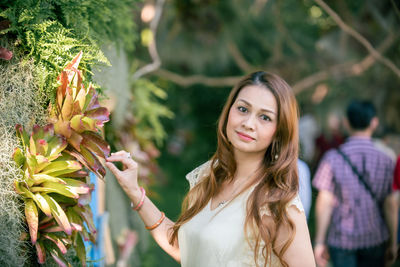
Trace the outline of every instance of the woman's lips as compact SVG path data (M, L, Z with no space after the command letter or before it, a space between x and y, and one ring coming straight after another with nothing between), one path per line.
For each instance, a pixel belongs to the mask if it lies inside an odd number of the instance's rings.
M248 142L251 141L255 140L256 139L252 137L241 132L237 132L238 135L240 139Z

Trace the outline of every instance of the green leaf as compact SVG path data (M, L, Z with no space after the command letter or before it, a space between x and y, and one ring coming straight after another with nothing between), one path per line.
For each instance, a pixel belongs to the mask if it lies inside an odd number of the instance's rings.
M75 179L63 178L69 188L71 188L71 190L79 194L88 194L90 191L90 187L86 183Z
M72 206L78 204L78 200L73 198L72 198L62 195L55 193L49 193L50 196L56 201L61 204L67 204L67 206L71 205ZM80 199L80 196L79 197Z
M75 235L74 242L73 240L73 245L77 255L81 262L83 267L87 266L86 265L86 251L82 237L80 233L76 232Z
M24 188L22 184L19 181L15 180L14 183L14 187L16 192L21 195L25 196L25 192L23 188Z
M33 155L37 155L36 145L32 135L31 134L30 139L29 152Z
M46 155L50 161L52 161L60 156L60 153L66 148L68 144L64 137L58 136L53 136L49 141L48 145L49 147Z
M37 194L34 194L34 198L33 199L43 213L47 215L46 216L50 217L51 215L51 210L49 205L45 198L39 193L35 193Z
M74 222L74 223L83 225L83 218L75 211L73 207L68 207L66 213L68 218L70 222Z
M50 182L54 182L64 184L66 184L67 183L63 180L59 178L45 174L41 173L37 174L32 175L32 179L34 180L34 185L38 185L42 183L47 181Z
M20 124L17 124L16 127L16 132L19 139L21 140L23 147L28 147L29 143L29 137L28 135Z
M95 131L96 129L96 122L95 120L90 118L83 115L75 115L71 120L71 128L74 129L77 133L81 133L85 131Z
M43 195L43 196L49 204L50 208L51 208L51 212L53 216L59 225L60 226L63 228L65 233L69 235L71 235L72 231L71 226L65 213L59 204L51 197L47 195Z
M35 173L40 172L43 168L47 167L50 163L49 159L44 156L40 155L35 155L37 156L31 155L34 157L35 157L37 165L35 169Z
M26 159L21 149L19 148L15 148L12 156L14 161L16 162L17 166L22 167L24 164L26 160Z
M39 186L35 187L31 187L31 191L35 193L37 192L48 193L57 193L64 196L76 199L80 196L75 192L69 186L58 183L50 182L44 182Z
M52 162L41 171L41 173L46 174L53 176L57 176L63 174L71 173L81 169L83 167L78 163L80 162L71 160L69 161L54 161Z

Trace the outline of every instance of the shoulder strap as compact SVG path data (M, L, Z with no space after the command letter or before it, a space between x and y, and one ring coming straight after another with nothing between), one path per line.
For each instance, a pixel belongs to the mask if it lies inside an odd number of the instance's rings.
M356 175L365 188L369 193L371 195L375 202L379 203L379 202L376 196L367 182L364 180L363 175L361 175L357 169L352 163L348 157L344 152L339 149L337 149L337 151L349 165L351 168L354 174L356 174Z

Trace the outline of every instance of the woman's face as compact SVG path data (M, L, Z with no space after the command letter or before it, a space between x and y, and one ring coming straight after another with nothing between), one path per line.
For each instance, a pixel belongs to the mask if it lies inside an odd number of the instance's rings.
M259 153L263 155L272 141L277 127L277 104L274 95L266 88L256 85L250 85L243 87L230 109L226 129L228 139L236 151L248 153Z

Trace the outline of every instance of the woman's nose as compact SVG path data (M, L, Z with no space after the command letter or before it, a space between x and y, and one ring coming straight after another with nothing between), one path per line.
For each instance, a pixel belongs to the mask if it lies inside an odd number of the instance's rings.
M255 126L255 120L256 120L255 116L250 115L246 117L242 123L243 127L245 127L247 129L254 130Z

